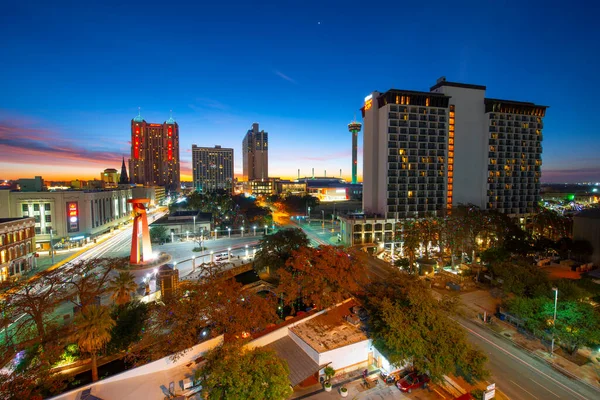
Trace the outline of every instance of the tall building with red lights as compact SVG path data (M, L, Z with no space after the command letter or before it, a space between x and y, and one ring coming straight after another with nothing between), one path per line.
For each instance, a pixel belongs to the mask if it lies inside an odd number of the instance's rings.
M179 132L178 125L171 116L168 120L161 124L146 122L139 113L131 122L131 143L130 176L131 182L148 186L163 186L167 190L171 192L180 190L180 166L179 143Z

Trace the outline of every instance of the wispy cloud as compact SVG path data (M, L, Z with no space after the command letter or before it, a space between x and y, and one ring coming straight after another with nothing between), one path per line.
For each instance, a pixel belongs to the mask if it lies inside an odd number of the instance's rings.
M545 182L569 182L592 181L600 181L600 167L581 167L583 168L565 169L542 169L542 180Z
M3 155L2 161L6 163L39 165L41 170L51 165L63 165L67 164L75 166L90 166L94 165L107 167L120 164L124 149L115 147L114 152L92 148L86 143L78 143L73 140L66 139L56 132L51 130L19 125L7 120L0 120L0 151Z
M214 99L206 98L200 98L195 98L195 103L187 105L193 110L196 111L204 111L208 109L214 110L225 111L229 110L230 108L229 106Z
M272 71L278 76L285 80L295 84L298 84L297 81L281 72L277 70Z

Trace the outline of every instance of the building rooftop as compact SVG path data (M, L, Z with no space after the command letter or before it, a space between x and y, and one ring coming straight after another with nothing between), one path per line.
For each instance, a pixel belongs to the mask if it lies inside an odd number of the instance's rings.
M5 223L12 222L22 220L33 218L34 217L15 217L13 218L0 218L0 225L1 223Z
M455 87L471 89L480 90L486 90L486 86L480 85L469 84L454 82L446 81L444 77L444 80L439 80L435 85L431 86L430 90L432 91L440 87L444 86Z
M315 350L320 353L328 351L363 341L368 339L366 335L361 328L361 324L353 325L344 318L349 315L353 315L351 308L358 304L353 300L350 300L310 320L290 328L290 330Z
M581 218L594 219L600 219L600 208L591 208L583 210L575 215L575 217Z

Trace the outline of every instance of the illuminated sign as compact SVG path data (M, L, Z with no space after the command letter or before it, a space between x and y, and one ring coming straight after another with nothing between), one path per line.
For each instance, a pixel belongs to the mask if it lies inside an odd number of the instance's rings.
M364 98L365 103L370 100L372 99L372 94L370 94Z
M369 99L365 101L364 110L366 111L370 109L371 109L372 105L372 99Z
M68 232L79 232L79 211L77 202L67 202L66 207L67 205L67 228Z
M150 127L160 127L163 125L159 124L149 124Z

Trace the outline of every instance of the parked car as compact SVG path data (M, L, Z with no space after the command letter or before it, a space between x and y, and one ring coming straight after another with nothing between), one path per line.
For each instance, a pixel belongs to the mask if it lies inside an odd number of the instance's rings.
M408 374L397 382L396 385L400 390L404 392L411 393L413 389L422 387L426 387L426 386L430 379L426 374L421 374L417 372L413 372Z

